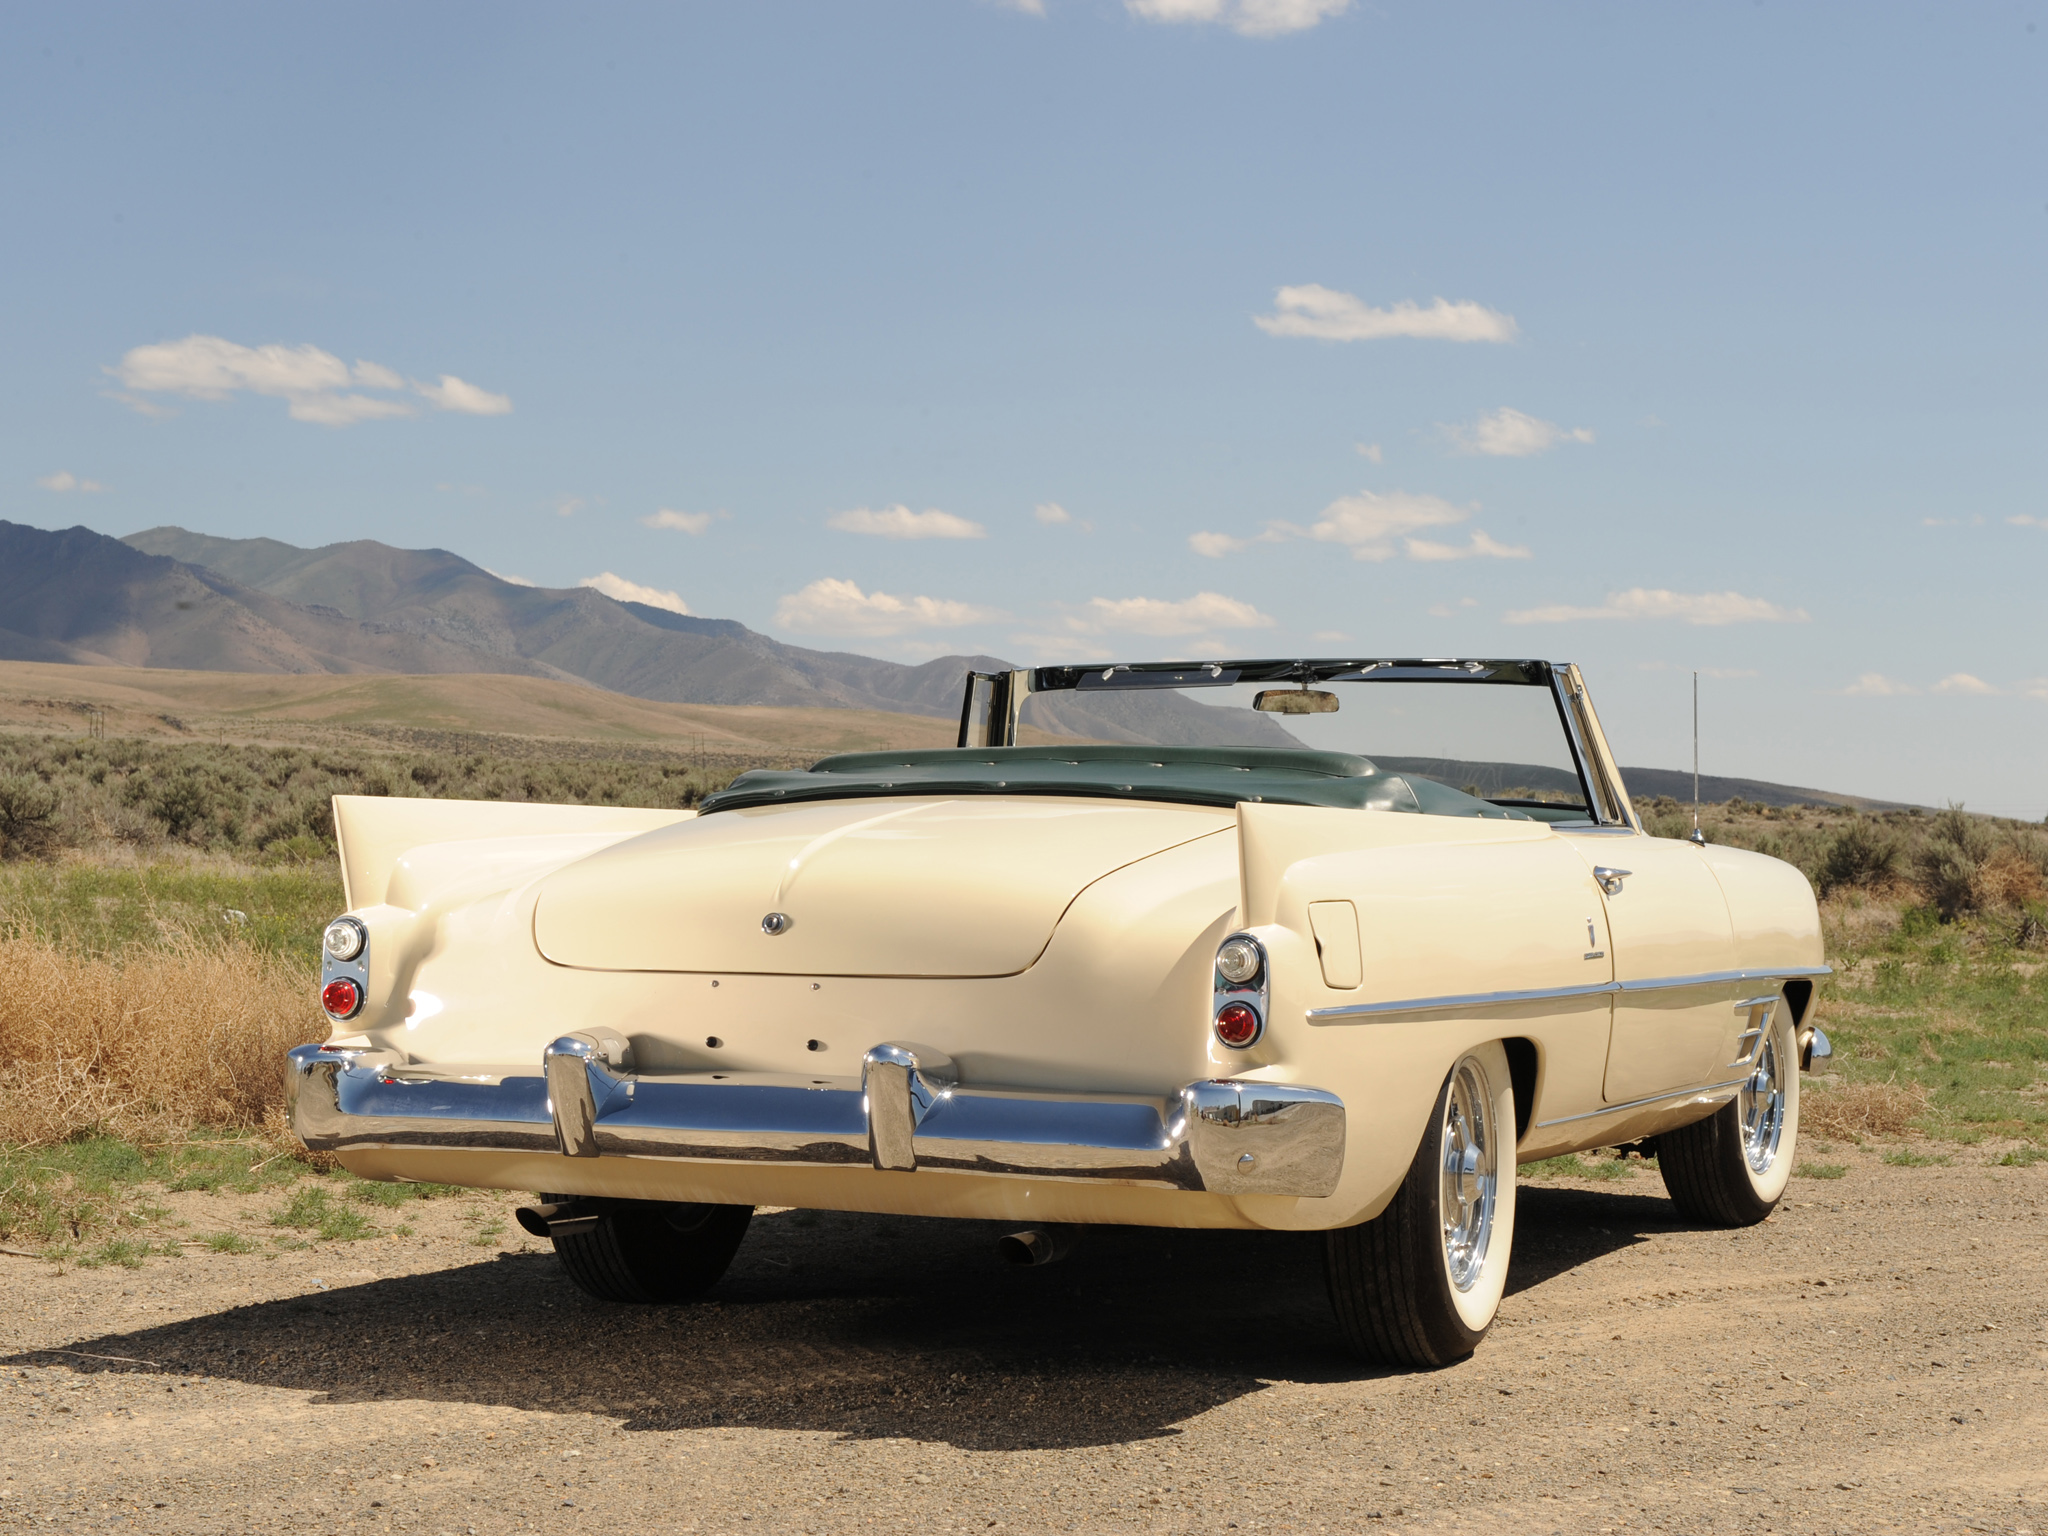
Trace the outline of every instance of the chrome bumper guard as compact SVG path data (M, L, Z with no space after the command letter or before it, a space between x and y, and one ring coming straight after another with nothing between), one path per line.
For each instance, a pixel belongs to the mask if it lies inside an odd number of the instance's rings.
M951 1058L927 1047L892 1041L867 1052L860 1079L743 1072L637 1073L623 1067L617 1042L586 1033L555 1040L535 1075L400 1065L396 1053L309 1045L290 1051L286 1098L293 1130L315 1151L410 1147L802 1165L867 1166L880 1171L957 1172L1023 1178L1096 1181L1233 1195L1328 1196L1336 1187L1345 1154L1345 1109L1336 1095L1314 1088L1227 1079L1194 1081L1169 1096L1085 1095L962 1086Z

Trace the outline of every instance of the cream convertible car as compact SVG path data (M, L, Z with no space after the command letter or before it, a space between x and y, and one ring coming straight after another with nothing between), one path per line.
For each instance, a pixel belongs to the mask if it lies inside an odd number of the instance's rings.
M374 798L336 800L349 912L326 929L323 1000L338 1038L291 1052L290 1095L297 1134L362 1176L543 1192L520 1220L549 1238L577 1284L612 1301L673 1301L718 1279L758 1204L1014 1221L1013 1257L1056 1257L1079 1226L1098 1223L1323 1231L1333 1307L1355 1347L1385 1361L1429 1366L1469 1354L1487 1331L1503 1294L1515 1221L1515 1163L1598 1146L1653 1142L1671 1198L1692 1221L1755 1223L1780 1199L1794 1157L1801 1059L1827 1050L1811 1019L1823 952L1811 888L1791 866L1754 854L1643 834L1576 668L1537 661L1361 660L1045 668L968 677L959 748L839 755L799 772L749 772L692 812Z

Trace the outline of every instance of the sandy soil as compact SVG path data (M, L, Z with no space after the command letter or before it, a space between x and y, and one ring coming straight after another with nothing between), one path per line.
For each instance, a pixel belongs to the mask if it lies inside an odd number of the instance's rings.
M1022 1272L1000 1266L988 1227L794 1212L763 1213L713 1301L682 1309L614 1309L583 1299L531 1240L481 1230L511 1204L481 1197L408 1207L415 1235L245 1255L201 1253L91 1272L1 1257L0 1527L180 1532L429 1532L1254 1531L2034 1531L2048 1528L2048 1279L2042 1265L2048 1168L1889 1167L1854 1153L1845 1179L1795 1182L1789 1203L1763 1227L1732 1234L1679 1226L1652 1172L1609 1185L1524 1185L1513 1291L1494 1335L1472 1361L1429 1374L1364 1370L1340 1352L1323 1299L1315 1239L1102 1229L1062 1265ZM268 1243L277 1198L168 1196L198 1233L237 1225Z

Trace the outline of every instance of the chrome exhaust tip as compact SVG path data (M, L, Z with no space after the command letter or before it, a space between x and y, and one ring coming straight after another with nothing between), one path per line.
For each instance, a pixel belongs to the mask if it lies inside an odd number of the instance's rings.
M598 1224L602 1213L578 1202L545 1203L536 1207L519 1207L515 1213L515 1219L524 1230L536 1237L552 1238L589 1231Z
M1071 1225L1049 1225L1005 1235L997 1240L997 1252L1009 1264L1020 1267L1042 1266L1059 1261L1071 1253L1079 1238L1081 1228Z

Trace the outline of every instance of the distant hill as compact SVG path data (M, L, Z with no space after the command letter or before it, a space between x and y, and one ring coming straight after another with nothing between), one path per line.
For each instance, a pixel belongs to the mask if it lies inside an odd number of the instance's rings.
M874 709L938 715L958 712L961 676L970 666L990 669L1004 665L991 657L951 657L913 667L847 653L818 652L783 644L734 621L683 616L637 603L622 603L589 588L549 589L508 583L464 558L442 550L402 550L366 539L306 550L270 539L233 540L160 526L119 541L134 549L213 572L303 611L342 614L368 634L417 637L463 648L471 657L466 665L393 668L389 670L529 672L584 681L608 690L663 702Z
M855 711L956 719L964 672L1013 666L990 655L950 655L917 666L787 645L730 620L680 615L582 588L552 589L512 584L448 550L404 550L366 539L307 549L272 539L224 539L165 525L117 540L82 527L51 532L0 520L0 660L219 672L290 674L478 674L549 679L659 703ZM1242 736L1245 720L1218 720L1218 710L1169 694L1116 702L1126 722L1142 713L1147 740L1194 745ZM1048 733L1113 741L1131 733L1080 698L1042 696L1031 701L1031 719ZM1890 803L1744 779L1707 777L1701 794L1714 802L1736 797L1770 805L1828 802L1878 808ZM1691 775L1669 770L1625 768L1632 794L1690 799ZM1277 746L1293 742L1277 723L1258 717ZM1528 771L1497 764L1520 783Z

